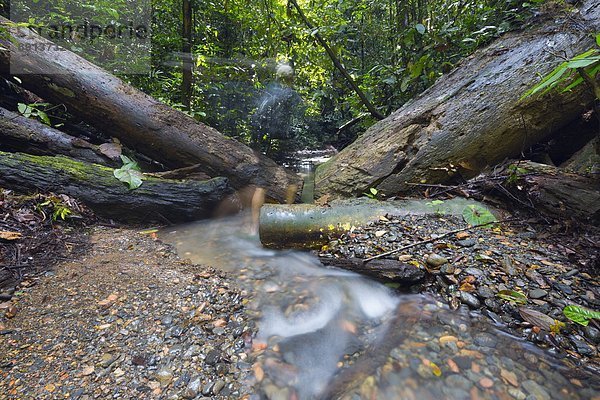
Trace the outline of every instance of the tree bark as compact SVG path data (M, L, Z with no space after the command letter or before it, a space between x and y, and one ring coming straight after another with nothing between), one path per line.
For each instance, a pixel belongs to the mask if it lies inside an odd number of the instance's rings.
M262 244L267 247L278 248L299 248L318 249L330 241L357 226L363 226L372 221L376 221L385 216L417 215L443 213L449 215L462 215L463 210L469 205L481 204L474 201L457 198L451 199L433 207L426 201L418 200L377 201L364 198L360 199L333 202L326 206L320 206L309 204L275 205L265 205L260 209L259 226L259 233Z
M11 73L20 78L24 87L45 99L57 104L63 103L68 107L68 111L108 134L117 137L128 147L145 154L171 168L176 168L201 164L204 172L211 176L227 176L235 188L241 188L251 184L265 189L269 200L284 202L296 199L302 182L299 177L262 155L256 154L248 147L236 141L225 137L217 131L155 100L68 50L56 51L50 42L24 29L10 27L11 39L0 42L8 50L0 50L0 71L4 74ZM44 50L27 52L20 49L28 47ZM9 21L0 17L1 25L10 26ZM45 71L44 75L29 72Z
M132 190L113 176L113 169L94 164L84 163L60 156L52 157L0 152L0 186L17 191L37 191L62 193L77 198L99 215L121 221L128 221L146 222L155 221L175 223L210 217L213 211L224 198L233 192L226 178L216 178L205 181L178 181L147 177L139 188Z
M539 81L539 74L544 75L564 60L563 56L571 57L595 46L592 33L600 31L600 6L598 0L586 0L580 7L579 13L561 17L555 16L525 31L509 33L465 60L451 73L439 79L432 87L385 119L374 125L355 142L316 170L316 197L327 193L341 196L358 195L372 187L389 196L405 193L410 189L409 183L445 183L474 177L487 166L496 164L506 158L517 155L530 145L541 140L577 117L594 100L591 91L583 84L567 93L553 92L545 96L519 101L523 93Z
M86 162L107 165L113 164L109 158L102 155L98 147L84 140L72 137L60 131L35 120L24 117L0 107L0 150L25 152L36 155L65 155Z
M527 161L512 164L514 174L514 182L504 185L506 189L523 204L527 204L546 215L554 218L558 217L569 218L579 221L585 221L596 223L600 222L600 178L591 176L589 177L564 171L556 167Z
M395 260L386 259L374 260L365 263L363 259L354 258L344 259L320 257L319 260L323 265L332 266L364 275L385 283L390 282L399 283L409 285L417 283L425 278L425 271L412 265Z

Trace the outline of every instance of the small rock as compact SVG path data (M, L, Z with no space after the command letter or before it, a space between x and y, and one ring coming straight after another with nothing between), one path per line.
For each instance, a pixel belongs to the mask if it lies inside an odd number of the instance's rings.
M197 376L190 381L186 388L186 389L183 394L183 397L187 399L192 399L196 397L200 391L202 380L200 376Z
M591 340L593 343L598 344L600 343L600 330L590 325L587 326L583 328L585 334L587 338Z
M496 337L494 335L487 333L480 333L476 335L474 339L476 344L482 347L488 347L492 348L496 347L497 341Z
M171 315L166 315L161 319L161 323L166 326L170 326L173 322L173 316Z
M205 361L205 363L208 365L214 365L218 362L219 362L221 357L220 353L216 350L210 350L206 356Z
M472 308L479 308L481 305L480 301L473 295L467 292L461 291L460 292L460 298L462 302Z
M202 392L202 394L205 396L211 395L214 387L215 382L209 382L203 387Z
M594 356L596 352L594 349L585 342L581 340L575 338L571 338L571 342L579 354L590 357Z
M508 392L511 396L517 400L525 400L527 397L523 392L519 390L514 388L510 388L509 390L508 388Z
M476 240L472 238L467 238L469 239L460 240L456 243L460 246L463 247L473 247L477 242Z
M171 370L167 367L164 367L157 371L155 375L155 379L160 383L161 387L165 387L169 385L173 379L173 374Z
M480 278L484 276L485 275L483 271L480 269L472 267L470 267L465 269L465 273L468 275L472 275L476 277L476 278Z
M481 379L480 379L478 383L482 388L487 389L493 387L494 383L490 378L485 377Z
M554 286L556 288L565 294L570 295L574 292L573 291L572 288L568 285L559 283L555 283Z
M480 286L477 290L478 295L482 298L486 299L495 297L495 293L489 287L485 286Z
M443 274L448 275L452 275L456 271L456 267L454 265L450 264L445 264L440 268L440 272Z
M541 386L536 382L532 380L527 380L522 382L522 386L528 394L534 396L535 400L550 400L551 398L547 391Z
M213 387L212 392L215 396L216 395L224 388L225 385L225 383L223 380L220 380L216 381Z
M448 263L448 259L435 253L431 253L426 259L426 263L431 266L434 267L439 267L443 265Z
M530 291L529 292L529 298L534 299L539 299L544 297L548 295L548 292L542 289L535 289Z

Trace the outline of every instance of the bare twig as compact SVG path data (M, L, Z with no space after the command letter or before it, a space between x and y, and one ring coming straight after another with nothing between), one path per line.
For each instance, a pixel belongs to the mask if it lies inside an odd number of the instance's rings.
M410 248L426 244L431 243L444 238L457 233L467 231L485 226L491 225L497 223L502 223L509 222L517 220L516 218L511 218L498 221L494 221L476 225L466 227L450 231L440 236L433 238L413 243L381 254L364 259L363 263L367 263L367 262L400 252Z

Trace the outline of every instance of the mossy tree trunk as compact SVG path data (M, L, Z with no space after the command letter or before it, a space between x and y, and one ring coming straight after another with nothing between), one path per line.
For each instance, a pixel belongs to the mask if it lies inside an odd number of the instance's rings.
M582 85L567 93L554 92L543 97L535 97L519 101L524 92L539 82L539 76L547 74L566 57L571 57L595 46L593 34L600 30L600 7L597 0L586 0L580 5L578 14L565 9L564 15L547 17L536 26L520 32L509 33L465 60L451 73L441 78L429 89L382 121L374 125L351 145L317 169L315 179L316 195L335 194L340 196L359 195L372 187L389 196L409 192L412 183L446 183L475 176L487 166L519 154L527 148L573 120L592 103L594 97L590 89Z
M233 192L226 178L216 178L204 181L185 180L171 180L147 177L139 188L132 190L113 176L113 169L99 165L80 162L66 157L58 156L54 157L0 152L0 187L20 191L35 191L63 193L78 199L99 215L121 221L130 221L147 222L153 221L168 222L185 222L210 217L219 204Z

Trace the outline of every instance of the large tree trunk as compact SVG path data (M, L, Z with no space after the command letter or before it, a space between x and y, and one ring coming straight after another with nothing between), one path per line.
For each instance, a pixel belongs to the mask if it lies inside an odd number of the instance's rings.
M100 215L122 221L138 221L183 222L212 216L212 213L225 197L233 192L226 178L216 178L205 181L183 181L169 180L147 177L139 188L131 190L113 176L113 169L94 164L83 163L62 156L52 157L0 152L0 187L22 191L39 191L62 193L75 197Z
M60 131L35 120L24 117L0 107L0 150L9 151L18 151L38 155L64 155L88 162L107 165L112 161L107 157L103 156L98 146L92 144L84 140L72 137Z
M410 183L444 183L456 178L469 178L478 174L485 166L494 164L508 157L517 155L528 146L542 139L574 119L594 99L591 90L582 84L569 93L554 93L520 102L521 95L539 81L539 74L545 75L563 60L563 56L571 57L595 46L592 33L600 31L600 4L598 0L583 1L579 14L565 11L565 16L545 20L542 24L524 31L507 34L461 63L453 72L443 77L430 88L387 118L373 126L354 143L317 169L315 181L317 197L327 193L342 195L358 195L372 187L389 196L405 192L410 188Z
M155 100L71 52L52 50L49 41L23 29L10 28L12 40L0 40L1 45L9 50L0 50L0 68L3 75L11 72L20 78L24 87L51 102L66 104L69 112L76 115L109 135L117 137L127 146L175 168L201 164L204 172L212 176L227 176L237 189L252 184L265 189L269 199L282 202L294 199L301 185L299 177L279 166L265 156L254 153L251 149L236 141L225 137L217 131ZM49 50L24 52L20 48L50 49ZM0 17L0 22L7 27L8 20ZM43 75L26 71L46 71ZM12 62L13 71L9 71Z

